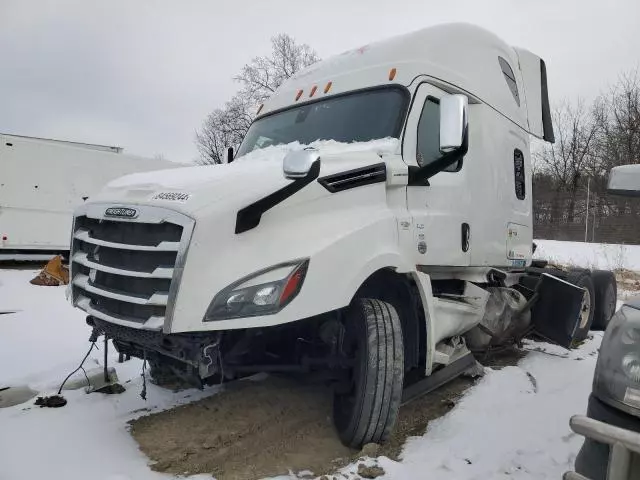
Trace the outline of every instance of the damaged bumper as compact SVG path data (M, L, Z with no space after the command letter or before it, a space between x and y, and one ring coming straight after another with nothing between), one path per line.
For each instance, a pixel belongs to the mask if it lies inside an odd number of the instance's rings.
M103 335L112 340L114 346L118 352L139 358L152 360L161 356L171 361L182 369L186 369L187 375L205 379L212 376L219 372L221 363L220 346L221 332L216 332L197 334L165 334L161 332L138 329L118 325L89 316L86 322L92 327L97 335Z

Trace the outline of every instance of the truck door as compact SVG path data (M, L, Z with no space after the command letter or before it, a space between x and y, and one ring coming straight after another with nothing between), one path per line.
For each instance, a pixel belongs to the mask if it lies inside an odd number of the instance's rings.
M470 195L463 160L430 178L428 184L407 187L407 202L409 213L412 218L413 242L413 256L417 265L436 266L469 266L473 239L473 229L472 220L469 216ZM440 118L439 101L446 93L430 84L424 82L417 88L409 115L403 143L403 159L408 165L423 166L436 160L441 156L439 149L439 134Z

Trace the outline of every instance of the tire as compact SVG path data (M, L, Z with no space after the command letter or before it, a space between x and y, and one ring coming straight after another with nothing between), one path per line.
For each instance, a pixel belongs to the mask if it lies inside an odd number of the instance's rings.
M356 298L347 309L345 317L345 331L342 353L353 362L353 367L349 369L349 379L344 387L336 390L333 405L334 422L340 438L345 445L352 448L359 448L368 443L381 443L387 440L396 422L401 401L403 388L404 364L403 343L400 319L395 309L391 304L375 299L360 299Z
M583 288L588 292L585 296L582 307L580 320L574 336L574 343L581 342L585 340L591 328L593 322L595 310L595 294L593 281L588 271L581 270L577 270L569 273L566 278L567 282Z
M591 329L604 331L616 310L617 302L617 284L614 272L603 270L596 270L592 272L591 277L594 285L595 297L594 317Z

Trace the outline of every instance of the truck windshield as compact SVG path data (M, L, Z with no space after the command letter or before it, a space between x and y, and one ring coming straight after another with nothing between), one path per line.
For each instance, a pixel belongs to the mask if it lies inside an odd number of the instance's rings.
M408 100L406 92L399 88L383 88L338 96L291 108L256 120L249 129L237 153L238 157L257 149L294 142L307 145L318 140L332 140L343 143L362 142L390 137L399 138Z

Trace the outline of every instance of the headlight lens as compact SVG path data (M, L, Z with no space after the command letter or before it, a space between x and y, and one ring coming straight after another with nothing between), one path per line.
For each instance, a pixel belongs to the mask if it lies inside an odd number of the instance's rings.
M277 313L295 298L301 289L308 268L309 260L305 259L278 265L257 272L232 284L217 294L211 303L205 315L204 321L213 321Z
M619 311L613 316L602 341L594 378L593 392L603 401L610 403L635 415L640 415L640 310L634 308L624 304Z

